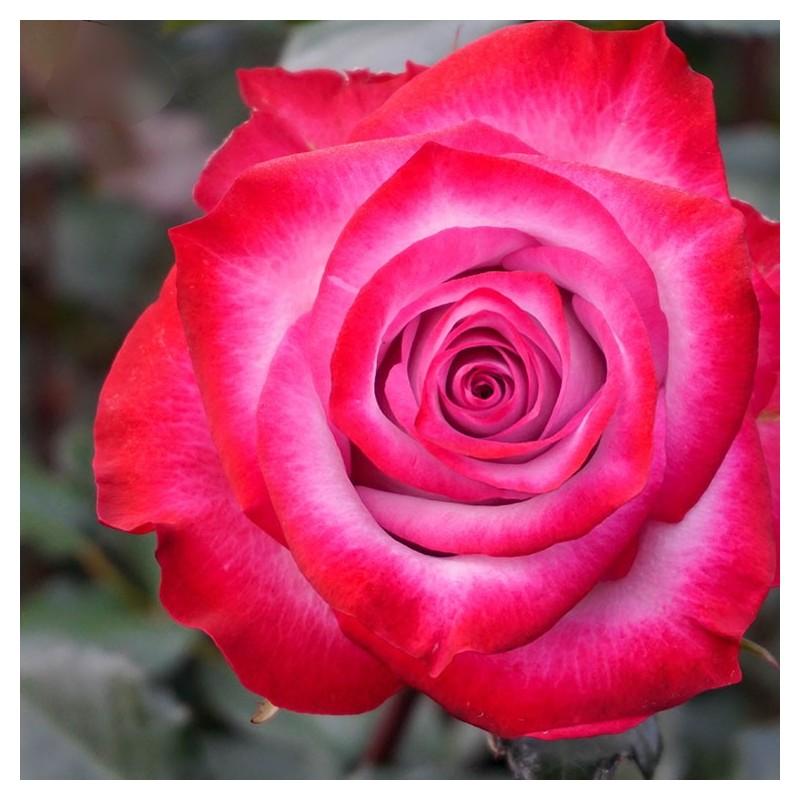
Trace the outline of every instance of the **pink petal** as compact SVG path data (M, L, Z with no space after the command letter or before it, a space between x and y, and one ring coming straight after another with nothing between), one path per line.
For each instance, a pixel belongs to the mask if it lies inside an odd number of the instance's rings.
M177 310L173 270L158 301L145 312L127 338L101 394L97 420L95 467L99 492L98 515L108 525L139 533L156 528L160 540L157 555L163 571L161 598L166 608L182 624L203 629L214 639L246 687L283 708L316 713L358 713L376 706L400 686L396 677L342 634L330 609L300 575L289 552L247 520L238 509L223 474L208 430Z
M605 171L533 156L514 156L525 162L535 163L564 176L596 197L614 217L632 243L647 261L658 287L656 296L669 328L668 365L664 378L667 394L667 471L657 514L674 522L696 502L715 473L739 428L752 395L758 336L758 317L745 241L742 215L730 207L699 197ZM639 303L648 329L654 330L661 313L653 316ZM661 364L658 340L653 343L654 363Z
M448 463L466 475L505 487L540 495L557 489L570 479L575 478L569 492L582 491L581 503L592 504L599 500L598 494L610 492L610 486L631 453L650 454L652 432L651 428L652 416L645 409L652 409L656 389L651 374L647 375L647 360L646 333L637 331L639 339L630 349L639 355L632 358L630 353L616 351L618 341L598 311L591 306L576 303L583 322L591 325L608 362L608 384L598 394L597 401L588 408L586 414L577 417L578 425L570 426L566 435L534 459L524 463L499 463L476 460L461 463L445 451L435 450L444 463ZM605 439L589 459L596 482L596 473L606 464L608 474L593 488L578 471L582 468L586 471L589 454L602 435ZM623 469L620 474L630 481L630 474ZM638 375L631 369L631 364L636 364ZM569 495L560 499L566 503L570 502ZM648 461L637 461L642 468ZM404 528L394 529L402 535Z
M319 148L345 143L353 127L366 115L380 107L390 95L426 68L409 62L405 73L395 75L387 73L374 74L365 69L344 73L321 69L291 73L279 68L261 68L239 71L238 76L243 99L252 111L250 120L237 128L213 155L200 178L195 191L195 199L206 211L214 206L234 181L246 168L267 160Z
M461 478L432 457L413 435L410 419L412 396L398 385L399 376L395 375L387 391L395 413L406 426L406 432L387 418L375 395L377 356L381 343L390 333L384 335L408 301L431 284L438 286L455 264L465 268L488 260L497 263L505 254L527 243L527 237L501 230L474 229L469 232L447 231L410 249L383 268L359 295L341 329L330 369L333 379L331 410L333 421L376 465L392 477L426 491L442 494L454 499L476 500L510 496L504 492L486 487L479 493L479 486ZM425 302L445 301L454 291L456 296L487 281L502 288L512 287L513 294L528 294L528 304L543 305L543 313L548 322L554 315L552 294L558 299L558 293L548 280L536 276L518 277L497 273L490 278L481 276L443 284ZM312 337L316 350L319 343Z
M594 258L564 248L531 247L508 256L503 263L506 268L545 273L570 292L579 292L595 306L575 302L582 324L592 323L594 337L603 340L614 388L603 401L619 402L613 416L609 418L610 406L599 404L579 423L589 429L579 441L590 446L603 433L597 451L579 472L561 484L558 493L538 495L522 502L495 508L472 506L411 496L397 496L364 486L360 491L361 498L381 525L402 538L434 551L515 556L581 535L637 494L645 484L652 454L652 424L656 386L651 363L648 333L633 301L617 277ZM541 465L543 477L564 479L564 473L546 473L547 463L563 458L562 467L581 463L575 452L566 443L560 451L556 447L530 464L534 475ZM500 465L476 464L472 474L486 481L490 476L479 470L499 471ZM605 319L611 327L613 337L603 332ZM440 459L453 459L437 450Z
M361 501L352 484L314 387L306 355L307 329L303 319L287 335L273 361L258 411L263 472L290 547L304 575L340 616L353 617L393 645L425 661L433 674L441 670L457 653L465 651L492 652L523 644L552 625L600 579L628 546L643 520L653 491L658 486L660 468L652 466L650 488L612 517L580 539L555 545L533 555L517 558L477 556L435 557L408 547L382 529ZM489 524L511 506L476 508L486 513ZM433 528L440 522L434 513L423 520ZM558 526L555 512L549 516L550 524Z
M748 246L754 267L752 278L760 312L758 365L756 371L752 408L756 414L769 404L771 411L776 411L779 404L769 402L777 387L780 365L780 224L763 218L755 209L742 201L734 200L733 205L744 214L747 224L746 234Z
M274 350L289 326L312 306L326 261L342 228L363 201L432 136L427 135L320 150L270 161L248 169L207 216L172 230L178 273L179 308L188 333L189 349L211 429L225 472L246 515L280 539L259 467L256 450L255 409ZM435 135L445 143L495 152L520 151L513 138L496 132L481 123L470 123Z
M588 596L539 638L524 646L497 654L461 653L439 675L432 675L425 664L392 647L360 620L341 617L345 630L392 666L408 682L431 696L457 717L502 736L589 736L621 730L660 710L676 705L700 692L739 681L741 675L738 662L740 640L765 598L774 569L769 520L769 491L752 420L747 421L706 493L680 523L649 522L643 530L634 566L623 579L599 583Z
M479 119L516 136L541 153L561 159L598 166L726 201L728 197L723 165L718 145L711 81L690 69L682 52L670 42L661 23L630 32L593 32L570 22L539 22L505 28L461 49L426 71L353 130L352 140L364 140L434 130L468 119Z

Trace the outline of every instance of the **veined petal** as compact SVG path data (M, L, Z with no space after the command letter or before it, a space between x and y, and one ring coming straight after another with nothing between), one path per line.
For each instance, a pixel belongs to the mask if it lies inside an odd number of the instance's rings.
M738 656L741 637L754 618L768 590L775 565L769 518L769 490L752 419L748 419L706 493L680 523L649 522L644 528L632 569L620 580L602 582L542 636L525 646L497 654L461 653L439 675L431 675L425 665L392 647L363 620L340 617L345 630L392 666L409 683L434 698L457 717L502 736L589 736L618 731L641 722L643 717L678 704L700 692L739 681Z
M98 513L104 523L137 533L155 529L159 539L157 555L162 568L161 599L168 611L182 624L205 630L216 642L246 687L282 708L317 713L357 713L375 707L400 686L391 672L343 635L331 610L303 578L288 551L245 518L234 501L209 434L178 313L173 270L158 301L145 312L127 338L101 394L97 420L95 468L99 490Z
M435 130L468 119L478 119L513 134L542 154L605 168L728 202L723 163L718 144L711 81L690 69L683 53L668 40L662 22L629 32L594 32L570 22L539 22L505 28L464 47L427 70L354 129L351 140L365 140ZM503 64L503 69L486 69L493 64Z

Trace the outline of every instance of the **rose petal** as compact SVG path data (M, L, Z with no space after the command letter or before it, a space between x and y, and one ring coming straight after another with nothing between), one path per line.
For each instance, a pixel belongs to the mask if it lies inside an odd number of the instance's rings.
M407 62L405 72L397 74L387 73L374 73L365 69L340 72L324 69L289 72L280 67L239 70L238 76L242 97L246 105L254 111L270 113L305 142L307 149L316 149L345 143L356 124L379 107L400 88L426 70L425 66Z
M470 501L511 496L492 487L481 486L458 476L430 455L419 441L397 427L386 417L375 396L376 359L382 333L414 292L408 285L410 281L422 290L441 277L438 273L456 268L453 264L469 267L496 258L498 262L510 251L518 249L529 241L529 237L500 229L474 229L468 232L447 231L411 249L385 267L365 289L341 329L330 369L333 380L331 411L333 421L377 466L393 477L423 490ZM526 281L528 292L558 294L548 280L533 278ZM458 293L478 281L467 279L465 283L454 282L450 288ZM504 286L509 284L508 277L498 276L497 281ZM450 294L435 295L441 301ZM405 415L401 407L396 407L397 413ZM314 338L314 351L319 344Z
M211 156L199 178L194 190L194 200L205 211L211 210L239 176L248 168L262 162L305 151L305 144L291 131L287 130L268 113L253 112L249 120L234 129L222 144Z
M529 275L512 276L503 270L485 272L461 278L446 279L448 269L443 262L442 276L430 269L432 263L450 255L451 248L462 248L466 242L469 246L486 233L478 228L465 232L456 229L442 232L411 247L378 271L373 279L363 288L348 314L353 322L344 321L343 331L351 324L366 324L363 341L370 344L364 355L367 361L355 367L359 354L351 353L353 378L371 370L371 360L384 360L383 346L402 334L401 361L409 389L418 405L423 379L423 366L435 350L434 334L447 307L473 290L488 289L498 292L528 314L516 312L513 305L506 308L526 331L525 337L540 350L558 373L565 372L563 360L570 355L569 335L560 294L551 281ZM386 310L381 316L359 314L358 309L374 308L378 301ZM495 455L492 442L485 442L487 458ZM534 240L521 235L517 243L522 247ZM395 317L384 329L380 326L380 319ZM420 296L411 303L403 304L418 291ZM495 437L502 441L515 441L513 436ZM381 362L375 382L380 387ZM449 440L448 445L458 451L458 443ZM470 439L469 447L476 446L475 440ZM404 427L410 431L414 428L413 423Z
M770 486L772 501L772 521L777 553L776 554L776 570L772 585L777 587L780 583L780 561L779 556L780 534L780 419L767 412L762 412L757 421L759 434L766 463Z
M651 488L586 535L523 558L496 558L484 556L433 557L405 546L382 529L361 502L349 478L312 380L306 354L307 328L304 318L288 332L272 363L258 411L262 468L289 545L301 570L327 602L341 614L356 617L373 632L425 662L433 674L441 670L456 653L468 650L491 652L519 646L550 627L596 583L631 542L643 520L660 473L656 464L650 472ZM425 520L434 527L440 522L434 514ZM493 513L515 507L482 508ZM554 514L549 523L558 525Z
M747 224L746 232L747 242L754 268L752 277L760 312L758 363L751 407L756 414L766 407L772 412L776 412L780 404L771 401L778 384L780 363L780 225L765 218L748 204L735 199L732 204L744 214Z
M659 374L663 374L666 330L652 273L604 207L568 180L563 182L549 172L536 169L525 171L516 161L454 150L428 143L361 206L342 233L328 263L314 308L312 338L315 344L311 356L315 379L321 398L327 399L330 392L329 366L338 332L359 290L374 276L379 268L417 242L451 228L497 227L530 236L545 244L567 247L593 255L609 271L626 276L626 289L630 292L647 324L654 358ZM427 284L448 279L458 273L452 258L422 273Z
M327 258L344 224L369 195L432 136L418 136L382 142L372 142L290 156L250 168L206 217L171 230L178 272L179 307L188 333L189 348L211 431L229 481L246 515L280 539L258 465L256 449L255 411L274 350L288 327L312 306ZM470 123L435 135L441 142L492 152L520 151L524 146L480 123Z
M597 735L637 723L642 717L678 704L702 691L736 682L741 676L738 661L740 639L764 600L774 568L769 521L769 492L752 420L748 419L705 495L679 524L651 522L644 529L633 568L620 580L600 583L587 597L541 637L526 646L496 654L460 653L440 675L432 676L423 664L390 645L361 620L339 616L346 631L391 665L408 682L435 699L457 717L504 737L564 735L562 729L580 726L567 735Z
M668 40L662 22L629 32L595 32L569 22L539 22L506 28L462 48L426 71L355 128L351 140L375 139L439 129L469 119L479 119L511 133L540 152L553 157L602 167L728 202L724 169L718 144L711 81L690 69L683 53ZM492 64L503 64L503 69L485 69Z
M579 422L588 428L578 444L593 443L603 433L597 451L582 470L563 484L557 494L543 494L515 504L498 507L467 506L412 496L397 496L366 487L360 489L361 498L381 525L401 537L434 551L504 555L520 554L580 535L640 491L650 465L655 388L647 332L631 297L613 274L609 274L597 260L569 249L539 246L517 251L503 260L506 268L544 273L571 292L579 291L595 306L593 312L584 304L583 313L595 318L599 308L613 331L615 343L607 342L608 358L619 348L620 356L609 369L609 385L615 388ZM562 451L557 451L558 444L546 454L551 459L563 458L574 467L582 460L574 455L585 454L585 450L573 451L567 439ZM542 456L530 464L535 479L540 466L546 478L554 479L546 470L547 460ZM472 474L487 481L486 469L499 470L500 465L476 465ZM610 406L603 404L616 401L623 392L614 416L609 419ZM595 323L599 337L604 322L598 317ZM453 459L437 450L440 459Z
M342 634L330 609L301 576L289 552L249 522L238 509L223 474L207 426L177 309L174 270L167 280L159 300L145 312L127 338L101 394L96 429L95 469L98 483L98 515L107 524L137 533L157 529L159 540L157 555L163 569L161 600L178 622L205 630L217 643L246 687L282 708L318 713L358 713L376 706L399 687L399 681L384 667Z
M658 285L657 296L669 325L668 357L669 367L664 378L667 394L667 474L655 514L675 522L696 502L715 473L739 429L752 395L758 336L758 315L744 239L743 217L737 211L706 199L605 171L534 156L514 156L527 163L535 163L565 177L595 196L614 216L630 240L647 261ZM653 328L651 315L639 305L649 330ZM654 346L654 363L659 363L657 342Z
M251 120L236 128L211 158L198 181L194 198L203 209L210 210L246 168L270 159L346 142L353 127L366 115L378 108L394 92L426 68L409 62L405 72L397 75L359 70L343 73L327 70L311 70L292 73L279 68L261 68L239 71L238 76L243 100L252 109Z
M779 294L780 286L780 224L766 218L746 202L733 198L732 205L744 214L747 224L746 236L748 245L753 263L757 270L765 279L774 293Z
M596 399L568 430L564 438L547 440L552 446L528 461L521 463L496 462L458 456L443 448L432 446L431 450L445 463L467 476L499 486L531 494L541 494L554 491L577 473L602 435L606 435L610 444L598 450L594 458L610 460L616 472L624 457L622 451L630 452L643 448L648 451L652 433L646 424L638 428L637 435L619 436L620 425L610 417L614 411L623 416L639 416L642 408L653 402L655 387L650 375L650 382L631 377L631 370L624 365L628 356L621 356L616 338L597 311L589 311L588 307L582 310L584 314L591 314L598 338L608 363L608 380ZM646 333L640 332L640 359L636 364L640 370L647 361ZM584 502L592 504L591 489L583 497ZM619 399L622 392L627 392L633 400ZM406 533L403 528L393 529L400 535ZM651 416L646 414L646 423L651 423ZM637 426L630 426L631 434ZM620 437L617 441L612 441L616 435Z

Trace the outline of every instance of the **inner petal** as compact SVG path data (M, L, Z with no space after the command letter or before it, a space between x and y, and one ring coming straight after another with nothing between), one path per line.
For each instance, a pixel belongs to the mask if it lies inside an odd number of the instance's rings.
M513 390L513 385L506 374L483 365L465 364L459 368L451 370L452 374L448 381L448 389L447 398L465 409L474 410L493 409L506 397L507 391Z
M428 340L419 346L427 352L419 360L424 363L430 351L441 348L433 357L425 374L416 429L427 443L447 447L453 432L477 438L518 442L536 440L549 422L554 407L560 395L562 356L538 322L509 299L485 287L470 293L441 315Z
M425 401L433 400L448 424L465 434L482 437L491 436L504 429L524 415L529 403L529 386L536 387L536 377L529 381L527 367L516 353L509 348L494 348L482 347L463 350L445 351L431 365L431 375L437 375L437 391L435 395L426 390Z

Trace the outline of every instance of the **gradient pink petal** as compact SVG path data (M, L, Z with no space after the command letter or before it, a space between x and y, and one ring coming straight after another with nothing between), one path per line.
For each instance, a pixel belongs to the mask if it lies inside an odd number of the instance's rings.
M177 309L173 270L158 301L144 313L125 341L101 395L95 432L99 516L106 524L136 532L157 529L159 541L157 556L162 568L161 600L180 623L203 629L214 639L246 687L282 708L315 713L357 713L375 707L400 686L395 676L342 634L330 609L302 577L288 551L247 520L238 509L223 474L208 430Z
M252 111L250 119L235 129L210 159L195 188L195 200L205 210L210 210L245 169L258 163L287 155L345 143L353 127L366 115L379 108L389 96L426 68L409 62L405 72L397 75L359 70L343 73L320 69L292 73L280 68L259 68L239 71L238 76L243 99Z
M431 675L426 666L385 641L360 620L341 618L346 631L388 663L407 681L435 699L457 717L502 736L588 736L614 732L639 723L644 717L678 704L703 691L739 681L738 655L741 637L754 618L768 590L775 565L769 521L769 489L752 420L748 419L704 496L680 523L649 522L643 529L635 562L625 578L599 583L586 598L543 635L526 646L493 655L461 653L438 675Z
M352 140L366 140L433 130L475 118L516 136L541 153L562 159L606 168L728 202L724 169L718 144L711 81L691 70L683 53L668 40L662 22L629 32L594 32L570 22L541 22L505 28L459 50L426 71L354 129Z
M660 471L656 466L650 472L650 489L582 538L552 546L531 556L516 558L473 556L436 557L411 549L382 529L360 499L351 482L312 381L306 353L308 332L305 318L290 330L274 358L261 400L259 424L262 467L289 545L304 575L340 616L354 617L379 636L425 663L432 674L442 670L455 654L465 651L491 652L519 646L550 627L596 583L631 542L646 515L651 494L658 487ZM514 506L482 508L492 525L496 514ZM424 521L434 527L440 522L433 514ZM552 516L549 521L558 530L558 521Z

